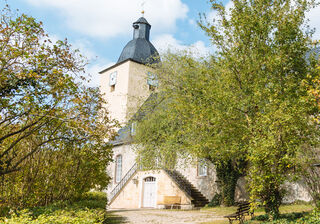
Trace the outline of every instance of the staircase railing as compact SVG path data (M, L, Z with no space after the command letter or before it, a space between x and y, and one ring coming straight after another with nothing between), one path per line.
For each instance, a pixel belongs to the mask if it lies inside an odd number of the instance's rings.
M135 174L138 168L138 166L136 162L125 175L120 181L114 188L111 192L109 197L109 205L117 195L126 184L131 177Z
M182 181L175 172L176 171L172 171L170 170L164 169L167 174L175 181L173 182L176 182L180 188L181 189L191 197L191 193L192 195L190 186L186 185L183 180Z

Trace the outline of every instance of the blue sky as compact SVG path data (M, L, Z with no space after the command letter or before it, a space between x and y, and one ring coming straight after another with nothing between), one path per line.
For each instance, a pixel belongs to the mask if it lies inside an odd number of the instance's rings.
M132 23L141 16L142 4L144 2L145 17L152 26L150 40L160 52L165 52L168 48L175 49L184 49L191 46L198 52L203 54L210 50L210 41L196 23L199 18L198 13L206 13L210 16L214 13L210 11L210 5L207 0L94 0L7 0L12 9L18 9L22 12L35 17L38 21L42 21L45 29L54 41L55 40L67 38L70 43L81 51L90 61L87 70L92 77L92 86L98 86L100 80L98 72L103 69L110 66L116 62L125 44L132 39ZM320 31L320 12L319 7L308 14L310 25ZM315 37L320 39L320 32L316 32ZM225 4L231 6L229 0L224 0ZM4 1L0 0L2 5Z

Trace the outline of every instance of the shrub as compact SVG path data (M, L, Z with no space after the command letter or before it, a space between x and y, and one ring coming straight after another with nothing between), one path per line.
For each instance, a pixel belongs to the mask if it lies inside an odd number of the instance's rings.
M279 219L273 221L265 222L263 223L266 224L320 224L320 211L315 210L310 214L306 215L306 213L293 213L282 215L281 215ZM261 215L256 217L255 216L254 220L265 221L269 219L270 218L266 215ZM246 223L250 223L250 220L249 222Z
M104 222L106 214L105 210L106 202L107 202L105 194L100 192L89 192L84 195L80 198L73 202L69 201L60 202L52 204L49 206L45 206L26 209L20 210L10 210L6 217L0 217L0 223L16 224L20 223L41 224L49 223L52 224L89 224L93 223L98 224Z
M221 205L222 199L222 198L221 194L215 194L215 195L212 199L207 205L207 207L215 207Z

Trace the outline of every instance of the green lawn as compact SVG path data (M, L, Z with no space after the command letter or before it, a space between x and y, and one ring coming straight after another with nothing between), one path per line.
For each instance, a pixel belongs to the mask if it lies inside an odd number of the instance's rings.
M311 205L307 204L294 204L290 205L284 205L280 207L280 212L284 221L280 222L279 223L287 224L286 223L285 221L290 220L295 220L301 217L301 216L305 216L312 212L315 208ZM203 210L209 211L213 211L214 215L222 216L230 214L236 212L237 207L215 207L211 208L203 208ZM267 222L267 218L263 209L264 208L259 208L255 210L255 218L252 220L250 220L250 216L246 217L247 223L254 224L262 223L266 223ZM228 218L224 220L211 222L202 223L205 224L227 224L229 223ZM299 222L302 223L310 223L308 222ZM317 224L320 223L320 219L319 222L316 222ZM316 223L314 222L309 222L312 223ZM235 222L233 223L237 223L239 222Z
M36 224L94 224L120 224L125 223L125 219L122 217L109 212L107 213L105 209L106 203L107 202L105 194L101 193L91 193L93 192L87 194L79 200L71 202L64 202L56 203L46 207L39 207L21 210L12 211L4 217L0 217L0 223L17 224L25 223ZM299 204L295 205L284 205L280 207L281 214L283 219L278 222L273 222L273 224L293 224L297 223L304 224L320 224L320 212L316 213L309 218L298 219L302 216L310 216L309 214L314 208L313 206L306 204ZM222 216L236 212L236 207L215 207L201 209L207 212L212 212L213 215ZM260 208L255 211L255 219L251 220L247 216L248 224L253 224L266 223L267 218L262 208ZM206 224L228 224L228 219L203 223Z

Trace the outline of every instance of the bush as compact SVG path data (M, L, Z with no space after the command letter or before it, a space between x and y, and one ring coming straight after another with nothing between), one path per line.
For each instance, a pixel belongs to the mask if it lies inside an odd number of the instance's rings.
M84 68L86 61L77 50L73 50L70 44L66 40L62 41L52 42L43 28L42 23L29 16L10 10L9 6L5 6L1 11L0 18L0 46L1 52L0 77L0 214L6 208L19 209L30 207L47 205L54 202L73 199L94 188L105 189L111 179L105 171L112 158L112 145L105 142L105 139L112 139L114 134L115 121L111 120L105 105L105 101L98 88L88 87L85 80Z
M82 197L72 202L68 201L55 203L49 206L38 207L20 210L11 210L7 216L0 218L0 223L16 224L20 223L41 224L49 223L52 224L68 224L72 223L79 224L89 224L94 223L96 224L103 223L105 219L106 212L105 208L107 200L105 194L100 192L89 192Z
M320 211L315 210L310 214L306 215L306 213L292 213L283 215L282 214L278 220L266 222L262 222L265 224L320 224ZM266 215L261 215L254 218L252 219L262 221L266 221L270 218ZM246 222L249 223L250 223L250 221Z
M207 205L207 207L213 207L220 206L222 201L222 197L221 194L215 194L215 195L212 199Z

